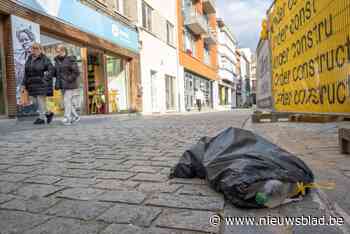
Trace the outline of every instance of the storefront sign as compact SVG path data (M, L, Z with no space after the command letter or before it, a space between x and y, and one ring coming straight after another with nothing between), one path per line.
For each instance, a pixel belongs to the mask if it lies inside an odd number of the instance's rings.
M30 8L40 13L43 13L56 18L64 22L72 25L84 31L105 39L122 47L127 48L135 52L139 52L138 34L135 30L115 20L108 16L98 12L95 10L83 4L76 0L16 0L21 3L26 7Z
M28 57L31 51L31 47L34 42L40 42L40 26L30 21L15 16L11 16L12 28L13 47L14 55L15 70L16 82L16 96L18 108L19 115L28 114L32 114L36 108L32 104L29 99L28 95L24 92L22 92L21 87L24 76L25 64Z
M276 111L295 112L332 113L350 113L350 34L349 27L350 1L338 0L277 0L274 5L269 16L271 45L272 49L272 59L273 91Z
M269 109L273 107L272 97L271 72L270 52L269 41L267 40L262 40L259 44L257 51L257 104L258 108Z

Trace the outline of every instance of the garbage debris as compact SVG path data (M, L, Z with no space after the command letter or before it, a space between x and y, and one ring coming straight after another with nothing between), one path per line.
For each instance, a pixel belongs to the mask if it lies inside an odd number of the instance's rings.
M171 171L170 177L185 178L198 178L207 179L211 187L218 192L223 193L226 199L238 207L251 208L262 208L266 207L271 208L293 201L297 198L306 194L310 190L306 187L306 193L300 193L300 184L311 184L314 180L314 176L311 170L303 161L260 136L246 130L235 128L228 128L213 138L207 137L201 138L199 142L190 149L185 152L179 162Z

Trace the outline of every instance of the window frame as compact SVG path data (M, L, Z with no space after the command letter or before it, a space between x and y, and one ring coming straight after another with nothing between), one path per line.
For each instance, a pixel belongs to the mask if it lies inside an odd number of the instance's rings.
M166 20L166 24L167 38L167 42L169 45L174 46L175 44L175 27L170 21Z
M152 14L154 9L147 3L144 1L142 1L142 27L151 32L153 28L152 26L153 23L152 18L153 14Z

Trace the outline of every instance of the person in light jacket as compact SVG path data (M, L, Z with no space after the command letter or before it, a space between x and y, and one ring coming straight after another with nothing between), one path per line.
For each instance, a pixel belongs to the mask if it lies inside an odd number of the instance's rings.
M37 105L38 109L39 117L35 120L34 124L50 124L53 118L53 112L47 112L46 101L46 96L53 96L53 82L52 78L54 71L53 65L48 57L44 54L43 54L41 45L38 43L33 43L31 51L32 51L27 60L25 64L25 68L24 77L22 83L22 89L26 89L33 103Z
M79 94L79 76L80 74L77 62L75 56L68 56L66 48L62 45L58 45L56 49L56 53L59 54L54 58L55 64L55 76L56 78L55 89L61 90L63 95L64 101L64 116L63 125L70 125L73 123L77 123L80 119L76 109L76 99Z

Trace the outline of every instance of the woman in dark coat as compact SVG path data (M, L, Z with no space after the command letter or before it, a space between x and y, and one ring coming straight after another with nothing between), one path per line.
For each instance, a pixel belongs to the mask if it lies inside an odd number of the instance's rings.
M57 55L54 60L55 62L55 73L56 81L55 88L61 90L64 98L64 116L63 125L70 125L73 123L77 123L80 119L76 109L79 96L79 76L80 74L78 65L75 56L68 56L67 49L62 45L58 45L56 49Z
M42 48L40 44L34 43L32 46L32 53L28 58L25 65L25 72L23 81L22 86L28 91L29 95L34 103L38 106L39 118L33 124L41 124L50 123L53 117L53 113L48 113L46 110L46 96L53 96L53 86L52 75L54 71L53 65L47 56L42 53Z

